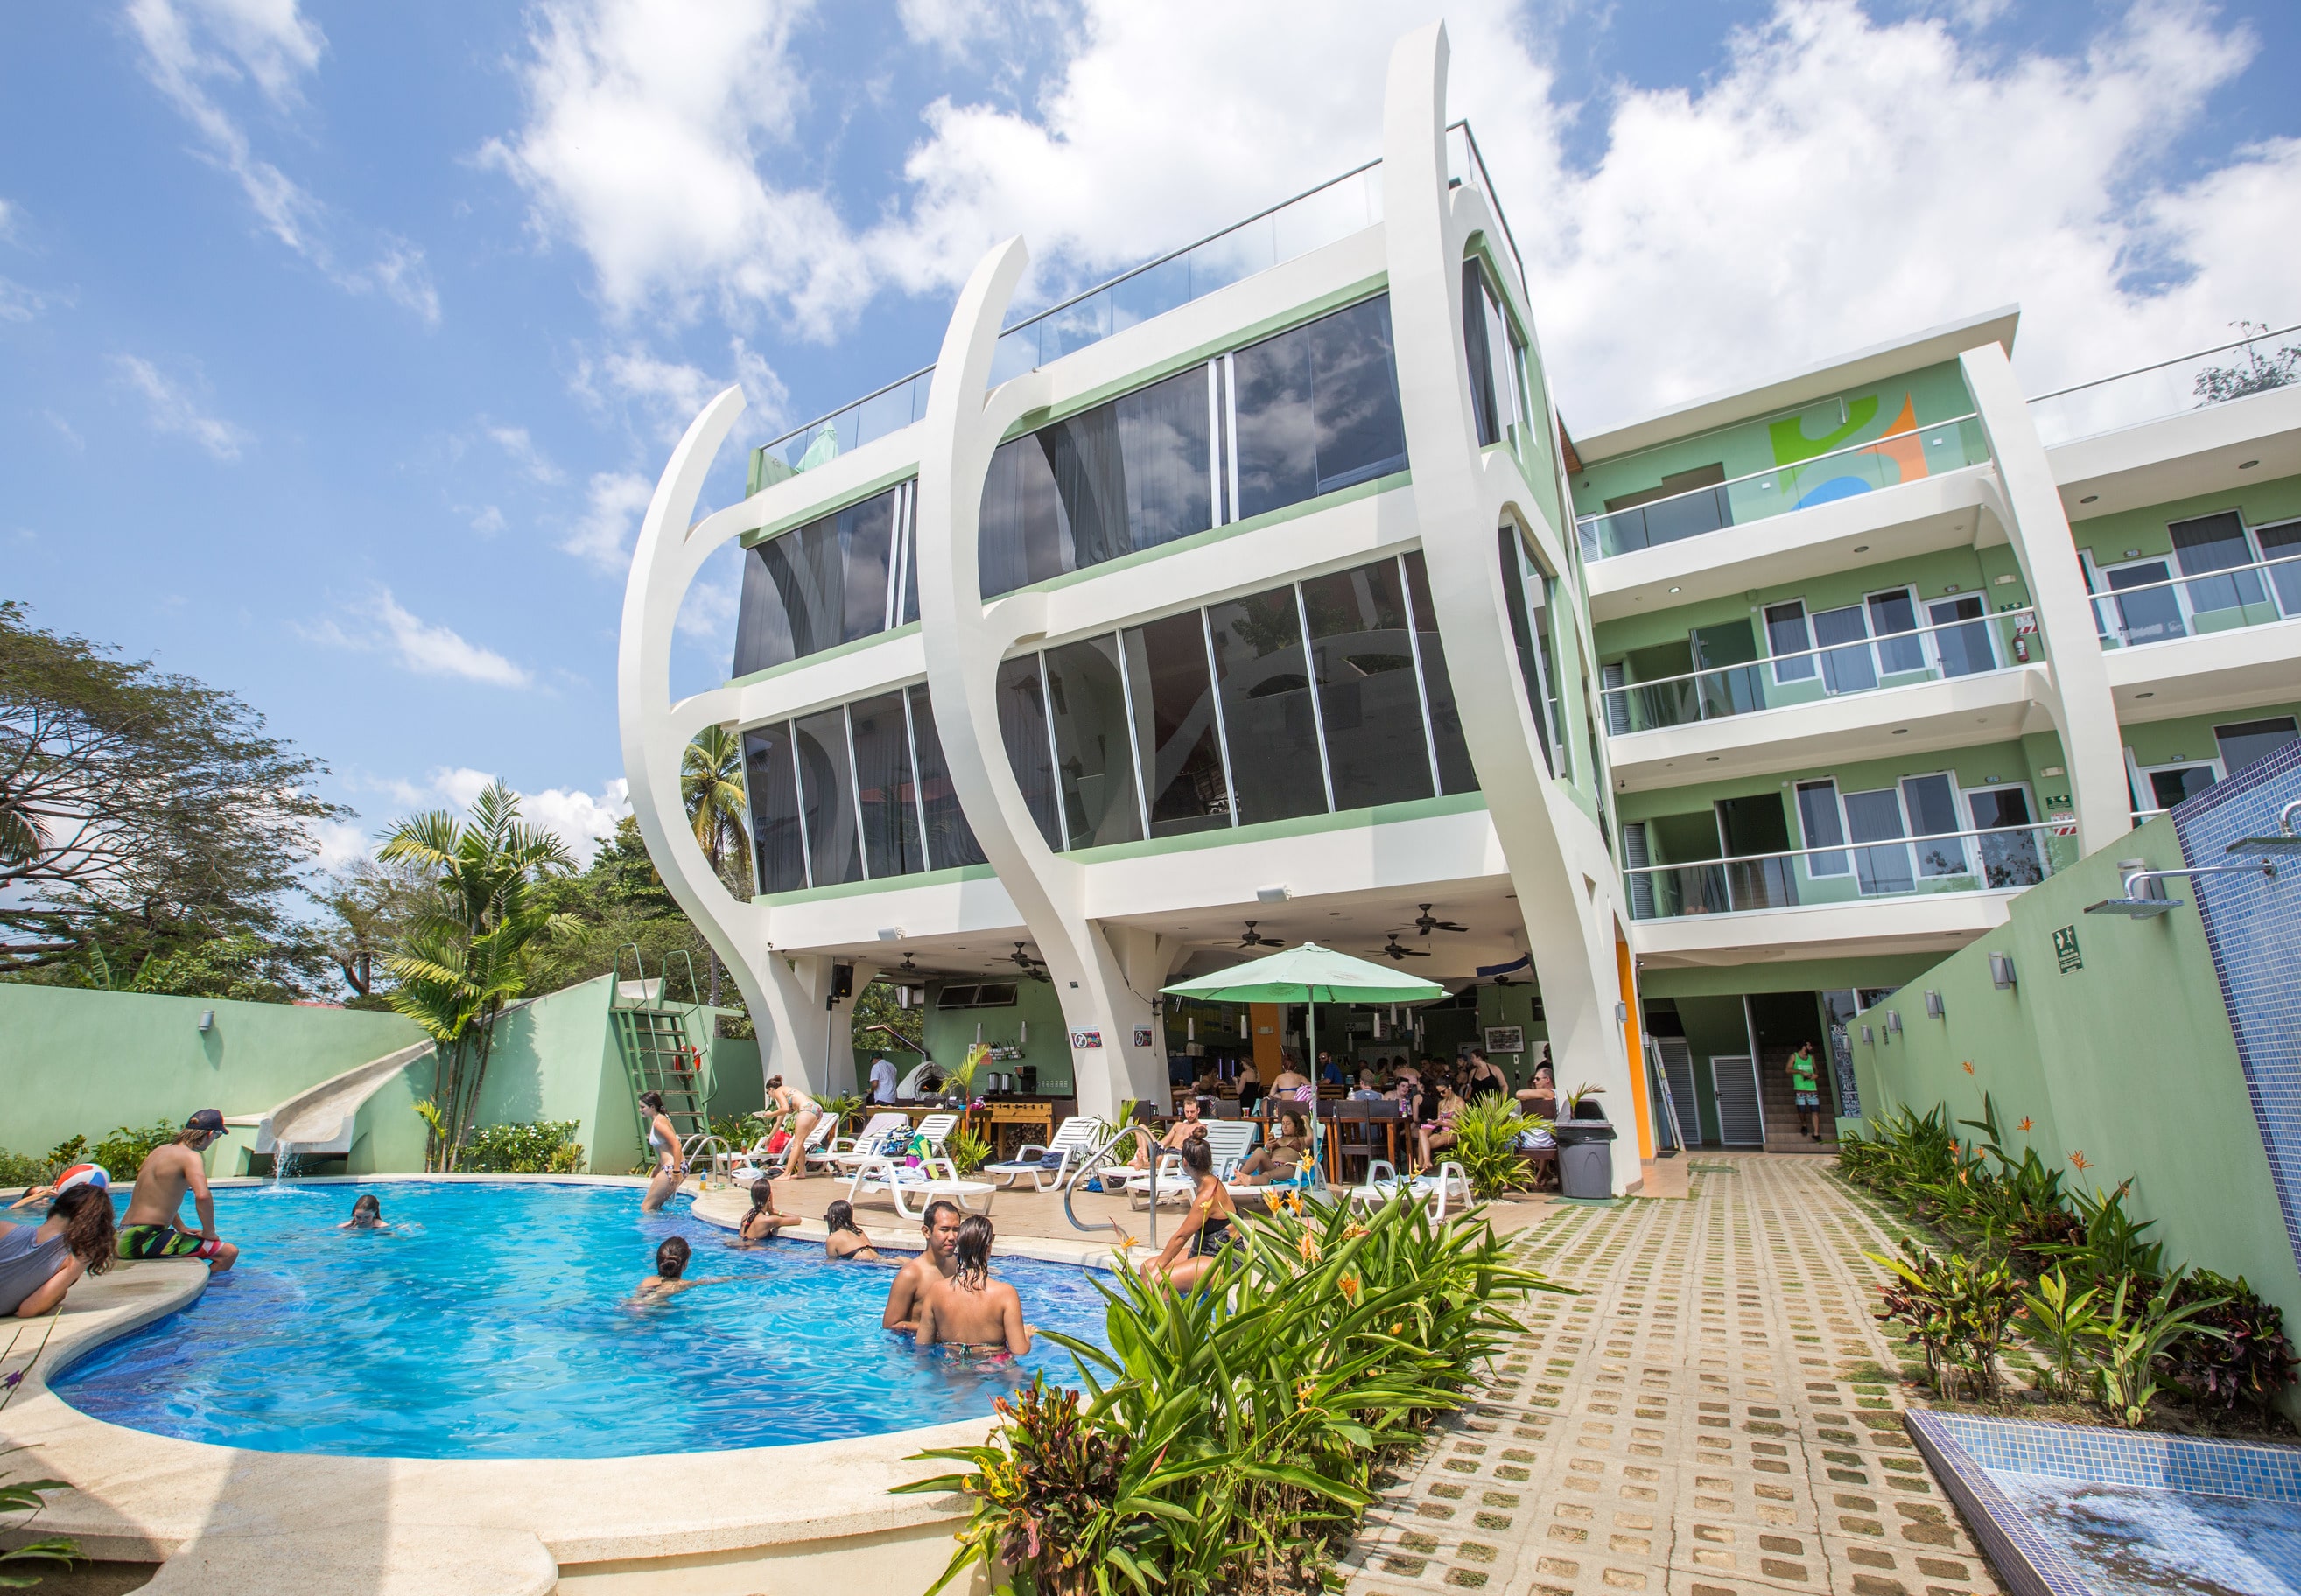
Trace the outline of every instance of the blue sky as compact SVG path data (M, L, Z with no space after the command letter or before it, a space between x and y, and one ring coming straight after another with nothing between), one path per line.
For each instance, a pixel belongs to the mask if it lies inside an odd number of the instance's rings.
M628 541L666 451L700 402L729 380L745 385L749 445L927 362L955 288L984 247L1015 230L1032 240L1042 298L1205 232L1376 153L1382 63L1397 33L1443 13L1455 45L1454 107L1472 117L1527 257L1552 378L1568 422L1580 430L2013 299L2026 309L2016 367L2038 389L2218 342L2230 320L2301 320L2301 98L2289 91L2301 25L2288 5L1807 3L1137 5L1109 0L908 0L818 7L777 0L543 0L527 7L300 6L296 0L134 0L0 12L0 587L46 623L114 643L237 691L333 768L326 789L362 818L324 840L333 860L408 807L463 801L495 773L583 848L619 812L613 656ZM734 588L724 566L690 601L678 671L689 690L724 674ZM741 491L732 447L714 492Z

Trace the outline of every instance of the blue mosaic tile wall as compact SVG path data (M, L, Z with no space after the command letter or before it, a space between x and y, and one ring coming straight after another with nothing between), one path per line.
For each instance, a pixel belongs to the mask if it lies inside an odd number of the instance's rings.
M2167 882L2174 896L2191 898L2201 915L2296 1263L2301 1265L2301 854L2227 853L2228 846L2242 838L2277 836L2280 809L2301 797L2301 742L2286 747L2177 807L2171 814L2187 865L2196 867L2278 856L2280 876L2232 875Z
M1934 1424L1954 1438L1970 1458L1984 1469L2198 1493L2249 1497L2301 1504L2301 1449L2117 1431L2029 1421L1996 1421L1959 1415L1929 1415Z

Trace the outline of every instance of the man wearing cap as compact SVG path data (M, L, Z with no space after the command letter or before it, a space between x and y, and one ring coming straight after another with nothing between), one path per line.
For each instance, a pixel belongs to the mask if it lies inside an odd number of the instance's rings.
M173 1141L155 1149L144 1159L136 1177L130 1200L118 1233L117 1249L121 1258L197 1258L208 1261L212 1274L230 1268L238 1255L237 1247L222 1240L215 1229L213 1197L207 1182L203 1154L226 1130L220 1110L205 1107L193 1114ZM180 1206L188 1191L194 1197L201 1225L196 1233L180 1228Z

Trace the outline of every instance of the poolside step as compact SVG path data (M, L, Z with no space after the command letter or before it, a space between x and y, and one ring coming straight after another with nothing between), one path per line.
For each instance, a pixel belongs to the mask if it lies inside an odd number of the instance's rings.
M547 1596L559 1583L559 1567L539 1538L525 1530L443 1523L404 1525L348 1515L342 1501L310 1503L312 1513L335 1520L326 1529L200 1534L170 1555L144 1590L155 1596L208 1596L232 1593L323 1590L360 1592L362 1596ZM388 1491L375 1506L389 1503Z

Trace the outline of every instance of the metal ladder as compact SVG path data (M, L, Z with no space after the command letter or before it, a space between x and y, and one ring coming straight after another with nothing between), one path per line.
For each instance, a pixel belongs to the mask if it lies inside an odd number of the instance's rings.
M699 1053L688 1033L687 1016L699 1007L691 961L683 949L675 956L686 964L690 1001L676 1007L669 1001L669 957L651 995L637 944L628 944L617 950L610 1014L633 1095L638 1152L641 1163L651 1162L654 1151L648 1141L649 1117L636 1099L648 1091L658 1092L682 1147L709 1132L708 1105L710 1084ZM632 952L637 976L629 999L620 964L623 951Z

